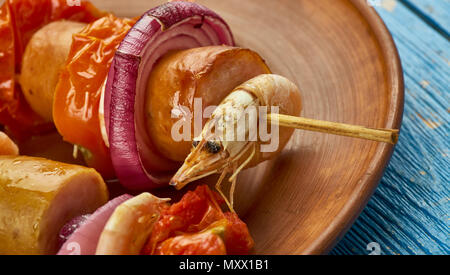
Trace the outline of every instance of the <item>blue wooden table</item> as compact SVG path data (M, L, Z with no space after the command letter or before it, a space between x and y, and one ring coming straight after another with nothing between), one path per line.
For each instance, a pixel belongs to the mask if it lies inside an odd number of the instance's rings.
M450 0L373 0L369 1L376 9L393 35L401 57L405 79L405 110L400 140L391 161L377 190L365 209L348 233L331 252L331 254L395 254L450 254L450 191L449 130L450 108Z

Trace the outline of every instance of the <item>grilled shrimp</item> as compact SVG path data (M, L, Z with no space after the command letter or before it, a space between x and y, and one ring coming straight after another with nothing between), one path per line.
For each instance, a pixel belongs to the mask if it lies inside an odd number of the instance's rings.
M16 144L4 133L0 131L0 155L17 155L19 154L19 150Z
M231 94L227 96L215 110L205 125L200 136L194 139L193 148L181 167L171 180L170 184L179 190L189 183L213 174L221 174L216 186L217 191L223 196L230 209L233 210L233 199L237 176L243 169L252 167L279 154L289 140L293 132L291 128L278 128L275 122L271 126L271 136L278 132L278 142L276 147L271 150L263 149L272 142L261 136L261 128L258 136L255 129L267 125L266 114L277 111L281 114L296 116L300 115L301 107L300 92L296 85L284 77L271 74L265 74L256 77L235 88ZM227 174L231 174L229 180L232 184L230 190L230 201L226 198L221 190L221 184ZM267 113L262 112L260 107L265 107Z

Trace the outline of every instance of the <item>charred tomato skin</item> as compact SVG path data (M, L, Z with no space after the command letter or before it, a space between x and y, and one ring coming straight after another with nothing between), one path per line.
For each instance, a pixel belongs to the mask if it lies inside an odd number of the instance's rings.
M21 88L16 79L16 74L20 74L22 59L23 54L28 43L34 33L49 23L60 20L68 20L86 23L89 23L105 15L88 1L82 0L79 5L75 6L68 5L66 0L7 0L0 9L0 124L4 125L9 133L11 133L16 139L25 140L31 136L51 131L55 127L43 119L32 110L22 94Z
M111 64L117 49L130 28L134 25L136 19L124 19L108 14L85 27L81 32L73 36L72 46L65 67L61 70L59 81L55 93L53 107L53 118L58 131L66 141L80 146L85 149L84 157L87 165L99 171L103 177L108 179L113 178L115 174L110 155L109 149L104 142L100 127L100 117L99 110L101 97Z
M252 249L254 242L245 223L234 213L222 211L221 206L224 202L220 195L212 191L205 184L197 187L194 191L187 192L180 201L170 206L166 205L148 240L141 253L144 255L164 254L162 255L203 255L248 254Z

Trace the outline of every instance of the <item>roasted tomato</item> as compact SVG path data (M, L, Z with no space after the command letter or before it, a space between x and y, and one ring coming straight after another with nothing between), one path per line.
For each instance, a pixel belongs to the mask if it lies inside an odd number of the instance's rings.
M110 14L90 24L79 33L73 36L73 41L66 66L61 72L54 98L53 117L57 129L66 141L81 146L83 154L88 165L96 169L106 178L112 178L114 174L108 148L105 144L100 127L100 115L99 110L101 97L113 57L120 43L136 21L132 19L121 19Z
M7 0L0 9L0 124L6 126L8 131L12 133L17 139L24 139L32 135L48 131L54 126L46 122L43 119L33 112L25 100L19 86L16 81L16 74L20 74L20 71L23 53L28 42L36 31L48 23L62 19L89 23L105 15L95 8L92 4L87 1L82 0L79 5L68 5L69 2L65 0Z
M239 218L235 213L223 212L221 206L224 202L218 193L212 192L206 185L197 187L195 191L187 192L179 202L167 207L163 210L158 222L157 222L147 243L141 254L150 255L156 254L163 255L200 255L209 254L213 255L232 254L248 254L254 244L247 227Z
M219 225L202 232L191 234L186 234L167 239L157 247L154 254L159 255L226 255L227 252L223 237L225 231L225 227Z

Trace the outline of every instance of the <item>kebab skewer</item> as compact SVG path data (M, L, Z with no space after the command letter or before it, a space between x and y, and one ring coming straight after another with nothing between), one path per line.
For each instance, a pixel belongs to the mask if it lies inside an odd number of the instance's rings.
M217 14L200 5L186 2L171 2L155 8L136 19L123 19L96 10L85 0L80 10L64 7L55 14L45 17L57 22L39 21L35 29L24 31L23 37L13 39L15 52L2 55L6 79L2 79L2 95L10 95L12 90L16 97L4 96L0 100L1 121L9 133L35 134L45 130L54 122L61 135L82 152L88 166L96 168L106 179L117 176L122 184L129 189L149 189L164 186L169 182L179 189L191 182L215 173L221 175L216 187L221 193L221 184L228 173L232 183L229 201L222 193L229 208L233 211L233 195L237 175L244 169L276 156L288 142L295 128L337 134L393 143L398 140L398 131L368 128L300 118L301 98L299 88L286 78L272 74L262 58L251 50L236 47L229 27ZM162 214L159 208L165 201L145 193L119 208L117 215L102 215L102 221L109 224L94 232L106 232L99 239L98 254L135 253L143 246L144 239L155 232L171 232L165 228L154 229L156 220L150 219L143 230L132 231L132 224L139 220L137 216L120 215L122 208L131 213L147 205L148 214ZM251 115L249 120L280 126L280 145L272 152L264 152L259 148L266 140L228 140L222 137L229 130L226 122L216 127L216 121L226 121L227 114L242 116L240 109L248 106L281 108L279 113L269 113L265 116ZM194 97L203 98L206 105L219 105L210 120L205 120L205 126L200 136L195 137L191 154L192 142L174 142L169 130L177 121L169 118L174 107L184 105L192 112ZM217 237L222 231L216 229L238 221L236 215L218 212L222 225L201 227L200 231L186 231L190 236L176 236L146 245L148 254L173 251L174 245L189 239L194 246L205 237L215 242L222 253L225 247ZM2 8L7 23L14 19L20 3L27 0L9 0ZM249 137L250 128L242 127L244 137ZM40 4L52 5L55 1L39 0ZM64 219L56 219L53 233ZM78 23L58 20L81 18ZM138 237L139 243L131 243L130 237ZM245 246L247 251L253 241L248 241ZM56 35L62 39L44 39ZM122 221L130 226L121 229ZM94 200L97 205L105 198ZM18 154L16 149L7 154ZM173 176L174 171L180 166L178 172ZM4 29L11 26L5 23Z

